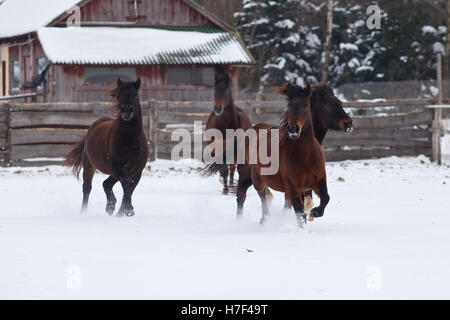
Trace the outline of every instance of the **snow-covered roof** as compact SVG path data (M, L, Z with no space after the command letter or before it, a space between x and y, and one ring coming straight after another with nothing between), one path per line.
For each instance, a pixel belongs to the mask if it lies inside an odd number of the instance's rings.
M234 34L221 31L209 32L191 31L169 30L154 28L87 27L72 27L66 28L46 27L38 29L38 36L47 57L53 64L96 64L103 65L126 64L249 64L254 61Z
M73 7L81 1L79 0L6 0L0 7L0 38L8 38L35 32L41 27L43 27L47 25L60 15Z

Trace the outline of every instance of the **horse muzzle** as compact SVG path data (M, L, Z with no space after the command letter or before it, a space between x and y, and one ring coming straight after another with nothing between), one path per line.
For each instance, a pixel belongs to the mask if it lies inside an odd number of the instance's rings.
M133 119L133 115L132 113L130 114L126 113L122 113L121 115L121 119L124 121L131 121Z
M223 113L224 107L219 105L215 105L214 107L214 111L216 115L221 115Z
M296 124L292 125L288 125L287 127L288 137L289 139L294 140L299 139L301 135L300 127Z
M348 134L353 132L353 122L350 118L349 120L345 120L343 123L343 128L345 132L346 133Z

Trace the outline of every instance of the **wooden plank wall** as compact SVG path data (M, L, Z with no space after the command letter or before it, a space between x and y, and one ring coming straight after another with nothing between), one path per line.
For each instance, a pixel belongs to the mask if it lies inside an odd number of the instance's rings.
M63 156L69 151L71 147L85 136L88 128L95 120L107 116L114 116L117 112L116 107L111 103L97 102L99 103L70 103L14 104L9 105L9 117L7 125L7 154L10 165L24 166L34 165L60 164ZM149 133L149 106L145 102L142 106L144 118L144 126L145 132Z
M423 108L431 101L411 99L409 100L387 101L374 103L368 102L348 102L343 105L347 108L351 108L355 111L365 111L369 115L354 116L354 132L350 134L330 130L324 143L325 151L328 161L334 161L376 158L390 156L415 156L421 154L431 156L431 134L432 112ZM167 125L186 124L192 124L196 121L202 121L204 125L212 108L212 102L171 102L167 101L157 103L157 126L155 135L157 142L157 158L170 159L172 149L178 142L171 141L172 130L168 129ZM281 101L241 101L237 104L248 113L253 124L264 123L277 124L286 104ZM383 108L387 108L387 113L381 113ZM392 113L392 105L397 112ZM378 114L373 114L375 109Z
M104 22L135 22L139 25L149 25L153 26L157 25L170 26L183 26L214 25L207 18L189 6L181 0L137 0L138 17L136 14L133 0L98 0L89 2L81 7L81 15L82 23L86 24ZM59 25L66 23L65 17L63 20L54 24Z
M4 165L41 165L61 163L61 159L71 146L85 136L87 128L98 118L113 115L117 112L112 103L94 102L90 103L0 104L0 159ZM389 156L416 156L420 154L431 156L431 134L432 112L424 107L430 101L420 100L404 100L398 101L371 103L351 102L345 103L345 107L361 110L382 112L380 108L385 108L392 113L371 114L354 116L354 131L351 135L329 130L324 146L328 162L352 159L365 159ZM194 121L201 121L204 126L213 106L213 102L180 102L151 100L142 103L145 129L148 134L151 152L151 158L170 159L173 147L180 142L171 140L174 128L185 128L190 130L191 140L195 141L192 131ZM253 124L262 122L276 124L285 107L282 101L242 101L237 104L248 113ZM392 105L404 111L409 104L409 112L392 112ZM39 160L30 162L30 159Z
M0 104L0 167L5 166L7 165L8 159L8 154L7 152L8 148L7 144L8 122L8 104L6 103L2 103L4 104Z

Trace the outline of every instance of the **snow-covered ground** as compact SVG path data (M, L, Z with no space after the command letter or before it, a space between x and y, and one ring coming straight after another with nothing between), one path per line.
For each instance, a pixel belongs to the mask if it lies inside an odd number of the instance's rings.
M245 206L245 218L241 221L235 221L235 201L233 197L220 195L218 177L204 179L194 171L200 164L192 162L177 163L161 161L151 164L134 196L136 218L107 217L104 212L105 198L101 185L103 176L96 176L88 215L80 215L81 185L62 167L22 169L14 168L0 169L0 298L117 298L242 299L401 298L450 298L450 166L436 167L423 157L342 162L327 164L331 199L325 217L310 224L303 231L297 228L293 213L282 214L283 196L277 193L273 202L271 219L263 228L259 224L261 202L252 188ZM122 192L118 184L116 196Z

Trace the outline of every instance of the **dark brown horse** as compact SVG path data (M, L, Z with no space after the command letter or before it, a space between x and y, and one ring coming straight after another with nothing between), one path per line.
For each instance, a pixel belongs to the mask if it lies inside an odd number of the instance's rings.
M265 221L269 213L266 195L267 187L287 194L294 207L299 226L303 226L306 222L306 216L302 194L312 190L319 195L321 201L320 205L312 210L311 216L316 217L323 216L325 208L329 201L329 197L327 189L325 165L325 157L322 149L314 134L310 104L312 89L310 85L305 88L288 84L281 91L288 99L288 107L282 118L281 124L277 128L279 132L279 167L277 173L270 175L262 175L261 170L267 165L262 165L259 158L256 164L247 165L246 169L250 168L251 180L261 199L263 216L260 223ZM213 173L221 166L214 163L205 168L207 173ZM269 130L266 146L271 146L272 134ZM261 144L261 137L258 134L258 149ZM248 163L248 148L246 148L247 159ZM258 125L253 129L258 130Z
M216 66L215 71L215 83L214 92L215 106L208 119L206 126L206 130L213 129L219 130L224 138L226 137L226 129L242 129L245 131L251 127L251 123L247 115L238 107L234 103L232 93L232 80L221 66ZM220 175L224 185L223 193L227 194L229 190L228 187L234 183L235 164L223 166L220 171ZM228 181L228 177L230 177L230 181Z
M103 118L98 120L89 128L86 138L76 145L66 156L66 165L72 166L74 172L78 177L83 167L83 196L82 211L86 211L92 186L92 180L96 170L110 176L104 181L103 185L107 198L106 212L111 216L114 212L117 201L113 192L113 187L119 180L124 190L122 203L117 216L134 216L134 209L132 205L132 195L141 178L142 172L145 167L149 153L147 140L143 128L141 107L138 93L141 83L140 79L135 82L122 82L119 78L117 89L114 90L113 95L117 101L120 110L118 118Z

